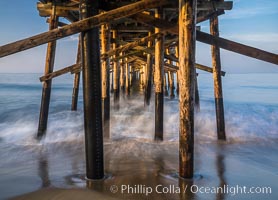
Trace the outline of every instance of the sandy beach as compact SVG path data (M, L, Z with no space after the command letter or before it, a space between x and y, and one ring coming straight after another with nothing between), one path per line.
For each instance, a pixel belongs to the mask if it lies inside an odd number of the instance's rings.
M78 165L84 166L83 155L82 148L77 148L70 144L65 144L64 151L46 155L37 161L37 166L29 165L28 169L23 166L17 166L17 172L21 171L21 175L29 177L21 180L20 176L4 181L7 186L7 190L1 190L11 192L26 193L26 194L13 198L17 200L38 199L132 199L239 199L276 199L278 196L277 175L277 146L261 143L254 144L252 143L243 144L227 143L198 143L196 146L195 178L191 181L177 178L178 161L177 146L177 142L168 142L158 143L147 141L138 141L119 140L105 145L106 155L105 166L107 178L101 181L86 181L84 173L80 173L78 169ZM253 187L271 187L271 194L250 194L248 188ZM217 187L226 187L223 193L214 193L213 188ZM208 187L213 189L207 193L202 192L203 187ZM242 190L243 186L247 188L247 194ZM23 187L24 183L30 186L28 189ZM74 149L74 152L68 153L70 149ZM13 195L6 193L7 197ZM68 166L66 162L72 162ZM51 150L55 149L55 145ZM125 189L129 186L129 190Z

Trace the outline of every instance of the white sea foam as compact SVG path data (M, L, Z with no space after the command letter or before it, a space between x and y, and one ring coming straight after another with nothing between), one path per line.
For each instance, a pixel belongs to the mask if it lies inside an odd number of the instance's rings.
M50 109L47 133L45 138L40 142L35 139L37 130L40 99L41 91L37 88L30 90L30 88L24 92L22 86L20 90L21 94L19 97L10 94L17 94L17 91L11 91L7 96L5 84L2 89L6 92L0 92L1 99L0 118L0 143L23 145L40 145L63 142L81 142L84 140L83 117L82 106L79 104L79 111L75 112L69 111L70 106L71 92L70 82L67 78L67 81L60 81L61 87L53 88L52 98ZM226 84L231 94L226 95L225 108L226 134L229 142L266 141L277 141L278 137L278 108L276 104L267 104L264 98L259 104L259 99L255 100L251 98L250 103L246 103L246 87L242 87L246 82L237 83L229 82L232 77L227 77ZM154 135L154 102L152 101L150 107L144 107L143 96L137 96L129 99L125 98L121 98L120 111L113 110L113 97L111 100L111 138L110 142L126 139L130 139L145 141L153 141ZM197 142L212 142L217 141L215 113L214 108L212 84L210 87L211 81L202 80L202 74L199 78L200 82L201 112L195 114L195 137ZM171 100L166 97L164 111L164 143L170 142L177 142L179 139L179 109L177 99ZM237 101L230 101L236 97L231 96L233 90L231 85L235 85L236 91L240 94ZM266 84L260 83L259 86L264 86L270 88L269 93L273 93L271 84L274 80L268 80ZM250 86L252 76L248 80L248 87L253 87L254 83ZM254 91L262 91L259 89L253 88ZM267 101L272 103L273 99ZM270 99L276 96L269 96ZM13 84L18 84L14 80ZM29 100L30 93L32 95Z
M50 114L46 136L40 143L35 139L38 121L29 117L18 119L15 118L14 121L5 122L0 124L0 133L1 141L6 143L22 145L31 145L64 142L82 141L84 136L83 121L83 111L74 112L68 111L58 111L60 112ZM226 116L226 132L228 141L236 142L273 140L278 138L278 110L267 111L268 109L260 109L260 107L250 106L248 113L244 113L244 108L241 113L237 113L237 110L227 109ZM145 108L142 99L136 100L134 99L128 102L123 101L120 110L111 112L111 137L112 141L122 139L141 139L146 141L152 141L154 137L154 107L153 102L149 107ZM213 110L204 109L199 113L195 115L195 126L196 140L204 142L217 141L215 114ZM178 141L179 135L179 122L178 101L172 102L165 102L164 129L164 137L166 142L173 142Z

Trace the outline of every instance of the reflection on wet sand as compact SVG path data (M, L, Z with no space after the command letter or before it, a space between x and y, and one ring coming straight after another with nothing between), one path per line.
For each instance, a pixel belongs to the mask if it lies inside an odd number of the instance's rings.
M42 181L41 188L49 187L51 184L49 177L49 170L47 156L43 155L40 155L38 161L38 174Z
M225 164L224 155L222 155L222 153L216 155L216 165L217 173L219 180L219 186L217 187L222 188L223 191L224 191L225 184L226 186L227 184L225 177L225 170L226 172ZM225 198L225 193L223 192L219 192L216 195L216 199L219 200L224 200Z
M180 200L194 200L196 199L194 193L192 193L190 189L194 184L194 180L187 180L180 178L179 179L179 187L181 191L180 194Z
M244 149L239 148L235 145L213 143L207 144L196 145L196 160L195 164L196 170L194 180L189 180L179 179L177 175L178 169L178 158L177 143L173 142L165 142L159 143L147 141L119 139L119 140L107 142L105 146L105 171L108 178L98 181L89 181L85 179L84 169L85 165L84 156L82 148L76 147L76 143L65 145L58 151L53 147L39 154L30 156L30 159L37 158L37 166L27 162L28 170L20 171L17 172L20 174L29 174L29 177L37 177L40 181L33 184L41 185L42 189L35 192L20 196L14 199L26 200L37 199L55 199L66 200L75 198L82 199L94 199L98 200L109 199L135 199L142 200L146 199L173 200L201 200L214 199L221 200L246 196L231 196L231 193L206 193L196 192L198 187L223 188L223 192L226 184L232 186L239 184L244 180L248 187L246 180L250 182L249 186L253 186L254 182L266 178L272 179L269 175L274 168L270 167L261 169L257 168L253 168L249 170L251 166L243 160L241 156ZM22 183L16 181L13 188L22 188ZM278 188L271 182L273 191ZM251 151L246 151L252 147L248 146L245 151L249 154ZM150 187L152 191L147 194L146 190L150 191ZM237 176L240 171L241 175ZM269 196L269 200L273 196ZM266 197L262 195L259 197Z

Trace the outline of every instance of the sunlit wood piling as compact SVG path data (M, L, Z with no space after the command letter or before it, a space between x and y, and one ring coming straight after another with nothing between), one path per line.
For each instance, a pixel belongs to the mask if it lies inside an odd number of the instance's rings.
M175 86L174 88L174 73L172 71L168 71L169 86L170 95L169 95L172 100L175 96L174 91Z
M130 92L130 66L128 60L128 58L125 58L125 90L126 96L129 96Z
M196 30L195 28L197 5L195 0L179 0L179 75L180 75L179 79L180 107L180 127L179 160L180 164L179 175L184 178L193 178L194 151L194 99L195 77L195 60Z
M52 83L52 79L43 82L42 96L41 101L41 105L39 123L37 136L40 138L45 135L45 134L47 127L49 108L50 100ZM45 75L46 75L53 72L55 58L56 42L57 41L52 41L48 43L46 56L45 69ZM56 5L54 4L52 5L49 26L49 30L57 29L58 25L58 21L59 17L56 14Z
M102 104L103 124L103 129L104 137L109 138L110 136L110 58L109 56L105 56L102 60L102 88ZM110 49L111 34L110 33L110 25L108 24L105 24L101 25L101 51L102 55L105 55Z
M120 89L120 79L119 81L120 75L120 64L119 59L114 59L119 56L119 53L117 53L114 55L113 68L113 87L114 103L114 107L117 111L119 109ZM114 40L113 45L112 44L114 51L117 47L117 43L116 42L117 36L117 32L118 31L114 30L112 32L112 39Z
M215 105L216 111L217 131L218 139L222 140L226 140L225 125L224 112L223 97L222 88L221 71L220 50L219 46L217 44L213 45L212 45L211 49L212 53L212 61L213 71L214 85ZM219 37L219 33L218 16L214 15L210 18L210 29L211 35L218 37Z
M153 58L152 54L147 54L146 72L146 80L145 85L146 85L145 89L145 93L144 100L146 105L150 105L151 93L152 88L153 72ZM148 41L147 46L149 48L153 47L152 46L152 41ZM151 35L152 37L152 33L150 30L148 33L149 38Z
M154 75L155 95L155 140L163 140L163 130L164 102L163 86L164 70L164 36L163 36L155 40L155 62ZM163 18L163 11L160 7L160 9L156 9L155 13L155 17L159 19L159 18ZM161 32L161 28L155 28L155 33L157 33Z
M194 112L200 111L200 100L196 70L205 71L213 74L217 130L218 140L226 140L222 78L226 74L221 68L220 48L274 64L278 65L278 55L262 50L219 37L218 16L225 14L224 10L231 10L233 3L229 1L217 0L213 1L201 0L152 0L130 1L113 0L109 1L79 0L40 0L37 6L40 16L48 17L49 31L5 45L0 47L0 58L48 43L45 65L45 74L39 78L42 83L42 97L37 136L39 140L46 134L51 92L52 79L67 73L74 74L71 111L77 110L80 78L82 74L83 88L83 99L86 163L86 175L88 179L102 179L104 175L104 168L103 137L110 138L110 92L113 92L114 108L118 111L120 104L120 92L123 97L132 93L132 87L136 87L140 75L141 85L144 90L144 105L148 106L154 103L154 111L155 119L153 123L155 128L154 139L158 142L163 141L164 113L164 94L169 90L171 99L175 99L174 80L176 78L176 97L179 108L180 123L179 128L179 175L183 178L192 178L194 174ZM76 63L61 69L54 71L55 50L57 40L74 34L80 34ZM195 57L195 49L196 41L211 45L212 61L212 67L196 62ZM210 20L210 34L196 29L197 23ZM63 17L68 20L69 24L59 21L59 17ZM152 92L154 97L151 102Z

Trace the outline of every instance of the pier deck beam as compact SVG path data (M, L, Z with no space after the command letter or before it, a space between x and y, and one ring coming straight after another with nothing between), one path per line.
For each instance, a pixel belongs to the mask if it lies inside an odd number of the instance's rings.
M163 140L163 128L164 102L163 86L164 70L164 36L161 36L163 37L157 39L155 42L155 68L154 73L155 93L155 140ZM163 10L161 9L156 9L155 13L155 17L158 18L162 18L163 14ZM155 28L155 33L161 32L161 28Z
M218 139L221 140L226 140L225 127L224 109L222 88L221 71L220 49L217 44L211 46L212 58L213 75L214 81L214 87L215 105L216 111L217 131ZM219 16L215 15L211 17L210 22L210 29L211 35L216 36L214 37L219 37L219 32L218 17Z
M47 127L49 108L51 92L52 81L51 79L43 82L43 88L42 93L41 104L39 122L37 136L38 140L39 139L45 135ZM46 75L53 72L55 58L56 46L56 41L53 41L48 43L46 56L45 71L45 75ZM53 4L52 13L50 17L49 30L52 30L58 27L58 17L55 12L56 8Z
M180 177L185 178L193 178L194 148L194 97L195 63L195 57L196 35L196 30L195 26L196 20L196 12L197 0L179 0L179 71L180 75L179 79L180 105L180 122L179 155L179 173Z
M110 136L110 86L110 60L109 55L102 60L102 99L103 129L103 133L105 138L109 138ZM110 25L108 24L103 24L101 27L101 42L102 46L101 50L103 54L110 50L110 38L111 40L110 31Z
M99 29L100 28L96 27L90 30L82 32L81 37L82 44L83 84L84 112L85 145L86 157L86 175L88 179L102 179L104 176L103 151L103 137L102 120L101 97L101 77L100 54L99 33ZM80 8L81 20L98 14L98 1L90 0L80 0Z

